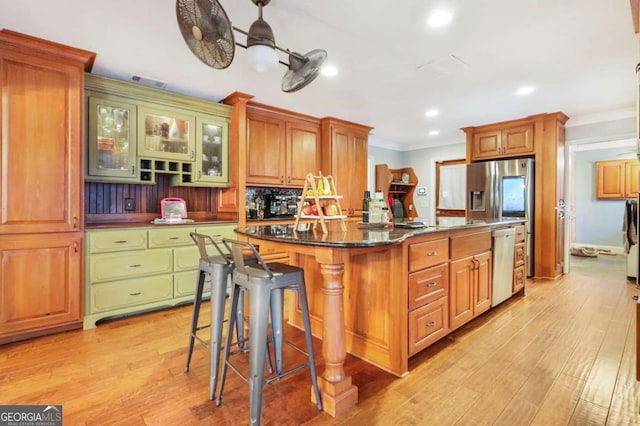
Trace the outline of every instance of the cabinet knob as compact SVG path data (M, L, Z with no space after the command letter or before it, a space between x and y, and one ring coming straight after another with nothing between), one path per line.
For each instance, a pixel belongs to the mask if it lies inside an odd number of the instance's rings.
M427 284L427 287L434 287L438 284L435 282L431 282Z
M427 256L436 256L437 254L437 252L433 251L428 253L427 252Z
M280 178L280 182L283 183L284 183L284 176L281 176Z
M426 327L433 327L437 324L436 323L435 321L432 321L428 323L427 322Z

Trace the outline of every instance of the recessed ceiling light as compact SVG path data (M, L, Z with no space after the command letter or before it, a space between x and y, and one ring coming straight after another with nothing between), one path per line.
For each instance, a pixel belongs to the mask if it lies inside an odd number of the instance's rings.
M425 112L425 116L430 117L434 117L438 115L439 115L439 111L436 109L430 109Z
M339 72L337 68L335 66L327 64L322 67L321 71L322 75L327 76L334 76L338 74Z
M535 88L531 86L524 86L520 88L516 91L517 96L518 95L526 95L531 93L534 92Z
M447 11L441 10L434 13L429 17L427 22L429 26L434 27L441 27L446 25L451 22L452 18L452 14Z
M439 134L439 131L437 130L431 130L433 131L429 131L429 135L431 136L435 136Z

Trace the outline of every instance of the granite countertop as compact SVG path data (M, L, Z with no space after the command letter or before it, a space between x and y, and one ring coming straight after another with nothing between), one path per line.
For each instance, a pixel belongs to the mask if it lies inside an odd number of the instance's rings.
M410 237L432 233L444 232L456 229L466 229L487 226L493 226L520 223L525 219L504 219L468 220L464 218L439 218L434 221L418 218L411 222L421 222L426 226L415 228L408 228L396 226L380 227L353 222L345 222L346 230L342 230L337 222L329 222L329 233L323 233L319 223L315 231L311 223L308 230L294 230L293 224L285 225L272 225L250 226L235 231L244 236L272 241L319 246L342 247L372 247L400 243Z

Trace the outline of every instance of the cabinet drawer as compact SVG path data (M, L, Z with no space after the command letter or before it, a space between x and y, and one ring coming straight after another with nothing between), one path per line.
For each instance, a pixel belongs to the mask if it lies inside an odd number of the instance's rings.
M149 248L173 247L187 245L195 245L189 234L196 228L177 227L175 228L171 228L151 229L148 231L149 235Z
M437 240L411 244L409 247L409 272L413 272L448 261L449 257L449 243L447 238Z
M409 313L409 355L411 356L435 342L446 335L449 329L448 322L448 298L444 297L410 312Z
M174 285L173 296L176 297L190 296L195 294L199 272L198 269L194 271L189 271L177 273L174 274ZM209 295L211 287L210 275L205 275L204 293L205 297Z
M90 305L91 313L113 310L158 301L171 299L173 296L173 279L172 275L162 275L157 276L92 285L90 289L91 294Z
M87 232L88 248L90 253L95 253L119 251L126 250L147 249L147 230L143 229L133 229L131 230L92 231Z
M525 264L526 253L525 250L525 243L516 243L514 249L514 267L517 267Z
M514 269L513 284L512 292L515 293L519 291L525 287L526 280L525 273L525 269L524 265L518 267Z
M157 250L152 250L99 254L89 257L88 262L88 273L91 284L128 278L132 278L165 273L171 273L173 269L172 250L168 249L161 249Z
M447 295L449 282L448 275L449 266L446 264L416 272L409 275L409 310L414 309Z
M491 236L491 230L486 230L469 234L457 236L453 236L450 238L451 244L451 259L458 259L491 250L492 245Z
M232 223L234 224L229 224L209 226L200 226L196 228L196 232L207 235L212 237L214 241L219 242L224 238L237 239L238 235L234 231L237 227L237 223Z
M516 226L515 227L515 242L525 242L526 234L526 230L525 225L518 225Z
M258 242L258 250L262 258L267 262L277 262L288 263L289 259L288 252L282 250L282 248L277 246L271 245L262 241Z

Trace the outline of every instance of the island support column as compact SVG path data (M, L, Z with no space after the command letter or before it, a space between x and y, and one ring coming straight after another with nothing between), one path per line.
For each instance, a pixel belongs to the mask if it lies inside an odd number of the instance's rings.
M344 363L346 356L344 312L344 303L343 299L344 287L342 281L344 273L344 263L324 263L318 258L323 279L322 289L324 297L322 347L325 366L324 372L318 379L324 411L335 417L350 410L358 402L358 390L344 370ZM313 388L311 394L312 401L316 403Z

